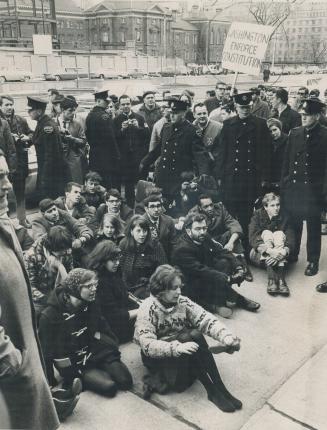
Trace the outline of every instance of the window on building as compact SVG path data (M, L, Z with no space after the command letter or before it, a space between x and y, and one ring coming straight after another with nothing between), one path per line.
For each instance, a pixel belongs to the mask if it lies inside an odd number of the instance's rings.
M187 44L187 46L190 42L189 34L185 34L185 44Z
M141 18L137 18L136 21L137 24L141 24Z
M121 18L121 22L122 24L126 24L126 18Z
M210 36L210 44L214 44L214 31L215 30L211 29Z
M109 42L109 33L107 32L102 32L102 42Z
M193 45L197 45L197 34L194 34L193 37Z
M185 57L184 55L185 60L188 60L189 58L189 51L186 50L185 53Z
M154 32L153 35L153 42L155 43L159 42L159 36L158 38L159 34L156 32Z
M136 41L139 42L140 42L142 38L141 36L141 32L138 28L136 31Z
M121 42L125 42L126 40L126 38L125 31L121 31L120 34L120 40Z

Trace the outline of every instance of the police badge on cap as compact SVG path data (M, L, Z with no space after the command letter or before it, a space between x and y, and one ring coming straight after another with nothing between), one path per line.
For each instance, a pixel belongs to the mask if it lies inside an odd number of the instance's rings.
M326 103L325 105L319 98L310 97L304 101L300 107L299 112L300 113L310 115L318 114L322 112L323 108L326 107Z
M252 101L252 92L243 92L245 93L240 93L233 96L234 102L239 105L244 106L245 106L249 105Z
M172 112L175 112L186 111L188 106L186 101L174 99L169 99L168 102L170 108Z

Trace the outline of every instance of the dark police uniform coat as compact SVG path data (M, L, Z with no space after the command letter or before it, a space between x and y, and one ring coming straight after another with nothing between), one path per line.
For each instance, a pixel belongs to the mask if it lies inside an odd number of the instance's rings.
M95 106L88 115L86 119L86 136L90 146L89 159L89 164L90 170L98 172L102 176L104 180L119 171L119 152L116 141L114 130L113 121L103 107Z
M228 119L224 122L220 138L220 143L216 159L216 177L222 181L224 197L224 201L252 202L257 198L260 193L262 181L268 181L270 177L270 166L272 146L270 134L266 124L266 121L251 114L247 119L240 119L238 116Z
M38 167L37 184L37 188L40 199L47 197L51 198L55 198L63 194L67 173L67 168L63 156L63 152L59 128L55 121L47 115L43 115L39 120L35 129L32 140L35 147L37 158Z
M155 174L155 179L156 185L162 189L164 195L176 195L180 188L182 181L180 177L181 173L185 171L193 171L197 174L207 174L209 167L209 158L205 149L201 143L200 137L196 134L196 128L186 120L178 124L165 124L162 130L160 143L143 159L142 163L145 167L149 166L160 156L159 162L157 164Z
M282 171L281 187L285 205L287 209L292 215L304 219L309 216L320 214L325 204L325 199L327 191L327 129L318 122L311 130L307 130L302 126L291 130L288 139Z

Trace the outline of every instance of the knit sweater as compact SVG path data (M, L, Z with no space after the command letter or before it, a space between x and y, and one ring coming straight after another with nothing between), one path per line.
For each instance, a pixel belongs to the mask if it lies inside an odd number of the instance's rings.
M213 315L186 297L180 296L176 305L170 308L166 308L157 298L151 296L142 303L139 309L135 327L134 339L141 347L142 351L145 355L153 358L174 357L179 356L178 349L179 341L175 340L179 332L186 328L196 328L204 334L209 336L223 343L226 336L230 336L231 332Z

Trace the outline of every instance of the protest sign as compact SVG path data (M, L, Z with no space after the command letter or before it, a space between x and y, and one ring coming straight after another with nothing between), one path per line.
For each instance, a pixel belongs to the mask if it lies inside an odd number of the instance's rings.
M273 30L273 26L267 26L241 22L233 22L230 28L224 45L224 49L222 55L222 67L237 72L241 72L253 75L259 75L261 70L261 63L264 59L267 47Z

